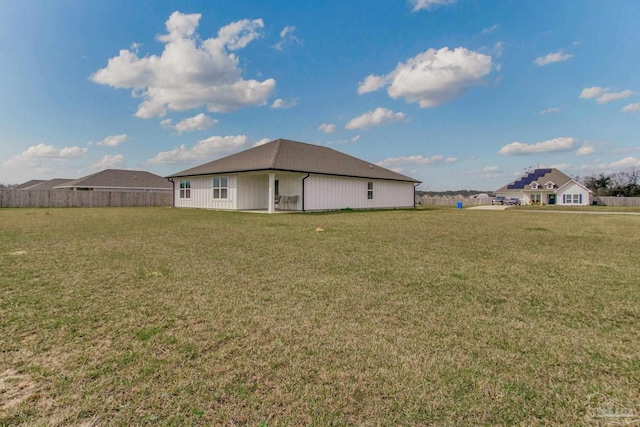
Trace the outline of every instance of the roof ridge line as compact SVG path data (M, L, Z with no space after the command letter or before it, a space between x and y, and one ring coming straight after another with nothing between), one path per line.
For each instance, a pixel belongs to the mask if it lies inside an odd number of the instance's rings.
M283 140L281 138L273 142L276 142L276 149L274 150L274 154L272 159L271 160L270 164L271 168L275 168Z

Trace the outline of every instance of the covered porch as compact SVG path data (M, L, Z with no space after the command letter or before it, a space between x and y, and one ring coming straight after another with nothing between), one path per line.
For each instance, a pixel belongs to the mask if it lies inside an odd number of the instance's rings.
M527 205L555 205L557 201L557 194L553 191L532 191L528 192L524 192L524 203Z
M302 181L306 174L271 171L266 173L250 173L237 175L237 209L249 211L265 211L269 213L273 213L285 211L302 211Z

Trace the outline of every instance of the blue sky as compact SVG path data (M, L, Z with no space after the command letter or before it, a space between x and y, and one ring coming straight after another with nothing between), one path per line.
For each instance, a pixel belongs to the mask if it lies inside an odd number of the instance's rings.
M0 16L0 184L20 183L31 179L78 178L106 168L143 169L163 176L279 138L324 145L419 179L423 190L495 189L518 177L529 167L557 167L572 176L617 172L640 166L640 2L635 0L599 1L582 0L496 1L489 0L287 1L85 1L81 0L5 1Z

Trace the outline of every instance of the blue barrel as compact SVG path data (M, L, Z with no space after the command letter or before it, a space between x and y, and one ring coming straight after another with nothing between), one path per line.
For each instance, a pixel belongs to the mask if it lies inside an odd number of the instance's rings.
M456 202L456 206L458 209L462 209L463 203L461 201L457 201L459 202Z

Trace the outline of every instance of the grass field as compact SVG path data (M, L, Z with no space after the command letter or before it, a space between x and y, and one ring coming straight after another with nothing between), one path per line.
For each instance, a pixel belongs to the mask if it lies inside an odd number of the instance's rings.
M556 205L545 205L541 206L537 205L523 205L525 206L510 207L510 209L529 210L558 211L577 212L581 212L585 211L589 212L606 213L622 212L627 213L640 213L640 207L624 206L578 206Z
M346 425L606 425L609 421L640 422L640 216L541 214L524 210L478 211L447 209L270 215L161 208L106 208L98 209L0 209L0 425L249 425L253 426Z

